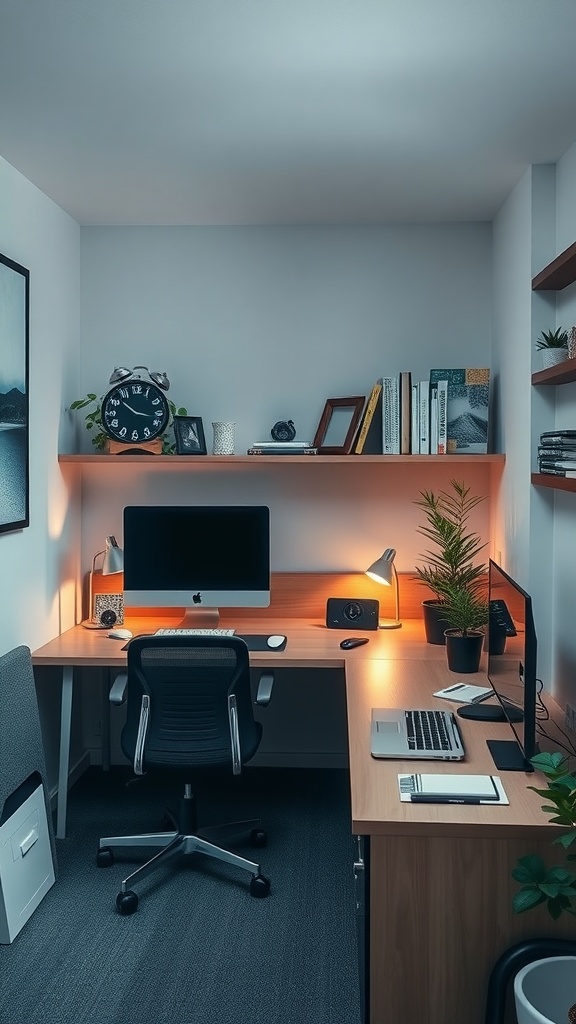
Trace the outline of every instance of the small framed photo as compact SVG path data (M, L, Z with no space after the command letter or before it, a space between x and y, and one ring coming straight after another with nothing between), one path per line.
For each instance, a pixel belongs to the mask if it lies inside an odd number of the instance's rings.
M176 444L176 454L183 455L206 455L207 451L203 426L201 417L175 416L173 422L173 426Z
M355 396L344 398L333 398L327 400L312 445L317 449L318 454L350 454L353 442L365 402L365 396Z

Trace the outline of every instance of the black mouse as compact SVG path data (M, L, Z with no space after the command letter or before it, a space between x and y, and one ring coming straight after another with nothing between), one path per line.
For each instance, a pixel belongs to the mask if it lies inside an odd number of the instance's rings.
M340 644L340 648L348 650L367 643L369 642L369 638L351 637L342 640Z

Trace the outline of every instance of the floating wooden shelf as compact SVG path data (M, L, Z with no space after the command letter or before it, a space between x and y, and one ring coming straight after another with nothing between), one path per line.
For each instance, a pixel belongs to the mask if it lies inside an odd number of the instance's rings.
M533 473L531 476L531 483L537 486L566 491L576 492L576 479L546 474Z
M425 455L305 455L296 456L288 455L273 456L245 455L215 456L141 455L115 455L99 453L97 454L59 454L58 459L59 463L88 467L99 465L118 466L129 464L149 468L186 467L192 470L199 468L228 468L236 466L274 466L291 464L316 466L320 464L359 466L371 464L402 465L413 465L427 463L448 465L482 463L505 464L505 455L499 454L449 455L445 456Z
M576 358L572 358L564 361L551 367L535 372L532 376L532 385L557 385L576 381Z
M550 291L561 290L576 281L576 243L573 243L533 278L532 283L532 290L545 290Z

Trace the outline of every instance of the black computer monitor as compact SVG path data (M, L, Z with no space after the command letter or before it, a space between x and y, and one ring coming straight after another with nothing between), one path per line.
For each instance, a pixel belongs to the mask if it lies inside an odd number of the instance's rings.
M532 771L530 760L538 751L536 735L537 675L537 641L530 595L514 579L492 560L489 560L489 603L490 614L485 647L487 652L487 674L504 714L514 734L514 740L489 740L488 745L497 768L504 770Z
M267 506L203 506L199 505L157 506L128 506L124 508L124 601L127 606L171 608L183 607L187 610L181 625L191 627L216 624L220 607L267 607L270 603L270 514ZM209 619L202 614L206 608L211 610Z

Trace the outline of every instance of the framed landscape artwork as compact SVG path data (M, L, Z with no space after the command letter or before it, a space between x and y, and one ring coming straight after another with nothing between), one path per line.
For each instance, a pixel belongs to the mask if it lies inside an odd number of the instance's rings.
M18 530L29 526L29 271L0 253L0 482L0 533Z

